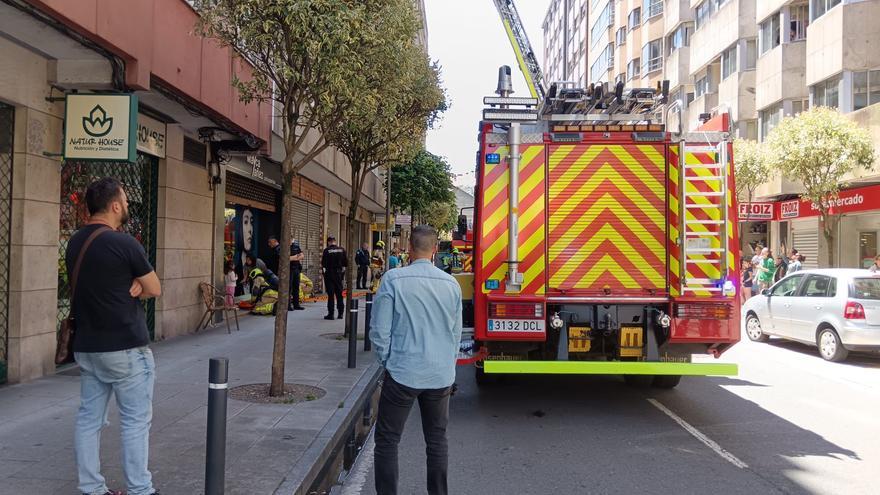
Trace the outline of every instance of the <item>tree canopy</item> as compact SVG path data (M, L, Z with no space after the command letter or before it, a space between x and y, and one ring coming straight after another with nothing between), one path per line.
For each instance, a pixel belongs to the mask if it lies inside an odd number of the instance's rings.
M833 241L836 222L830 211L829 200L836 198L840 190L842 181L848 175L860 169L871 169L874 161L874 150L872 141L868 132L833 108L815 107L794 117L784 118L765 141L765 159L768 167L803 185L804 191L802 198L816 204L823 224L823 233L828 245L828 264L833 265Z
M761 145L754 140L736 139L733 144L733 155L735 167L735 179L738 198L751 203L756 188L767 182L770 175L769 169L766 165L763 158Z
M441 157L423 150L411 159L392 169L391 176L391 204L396 210L409 212L415 215L426 213L431 204L455 204L455 198L450 165Z

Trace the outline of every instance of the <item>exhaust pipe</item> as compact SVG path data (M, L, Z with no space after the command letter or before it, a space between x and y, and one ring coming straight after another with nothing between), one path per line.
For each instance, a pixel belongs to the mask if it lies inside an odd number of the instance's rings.
M518 196L519 180L519 168L521 156L519 152L519 146L521 142L521 129L519 123L515 122L511 124L508 132L509 150L508 162L509 172L509 213L508 266L508 276L506 287L506 292L517 292L521 291L522 275L518 270L518 212L519 200Z

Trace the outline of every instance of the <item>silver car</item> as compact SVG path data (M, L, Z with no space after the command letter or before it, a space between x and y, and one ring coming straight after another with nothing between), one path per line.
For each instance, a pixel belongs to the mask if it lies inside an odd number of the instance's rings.
M820 269L800 271L787 276L762 293L751 298L742 306L742 319L745 330L751 341L766 342L770 335L817 346L821 357L829 361L839 362L846 359L850 351L880 351L880 273L874 274L867 270L851 269Z

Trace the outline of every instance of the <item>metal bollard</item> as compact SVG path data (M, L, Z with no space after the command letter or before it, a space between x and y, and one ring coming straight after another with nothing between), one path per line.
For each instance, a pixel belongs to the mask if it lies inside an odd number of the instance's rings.
M371 314L373 302L373 294L369 291L366 295L365 306L365 321L364 326L365 330L364 347L364 351L371 351L371 342L369 338L370 332L371 318Z
M352 299L352 305L349 312L350 322L349 329L348 364L348 368L355 368L356 366L357 341L358 319L357 317L358 313L358 299Z
M209 364L207 427L206 463L205 472L205 495L223 495L225 488L225 460L228 381L228 358L211 358Z

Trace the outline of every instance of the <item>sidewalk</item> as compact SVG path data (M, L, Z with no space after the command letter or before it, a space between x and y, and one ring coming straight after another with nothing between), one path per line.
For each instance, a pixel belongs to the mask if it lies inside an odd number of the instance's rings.
M226 494L272 494L280 486L297 488L303 472L321 459L314 452L321 451L329 430L336 427L332 419L350 411L363 387L379 375L372 353L363 353L363 341L358 341L358 369L347 370L347 343L325 335L342 333L344 320L324 321L325 303L309 303L306 311L289 312L287 344L286 381L316 386L325 390L327 395L314 401L288 405L254 404L230 399L228 404ZM205 332L152 345L158 367L150 450L150 465L156 487L169 495L203 493L208 363L210 357L229 357L229 386L269 382L274 318L240 315L241 331L228 335L223 324ZM0 495L28 493L77 494L73 439L73 427L79 399L78 368L21 385L0 387ZM121 468L118 414L113 404L110 415L110 426L104 431L102 445L102 470L111 488L125 489ZM363 310L358 323L363 329Z

